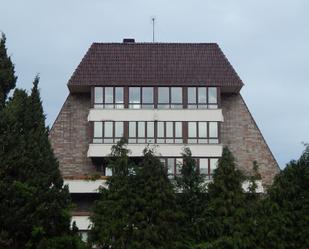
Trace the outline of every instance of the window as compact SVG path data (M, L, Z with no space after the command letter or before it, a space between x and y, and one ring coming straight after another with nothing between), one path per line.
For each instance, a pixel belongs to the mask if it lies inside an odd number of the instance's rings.
M149 109L153 109L154 107L154 100L153 91L153 87L143 87L142 90L142 108Z
M209 168L208 165L208 159L206 158L200 158L199 161L199 168L200 174L208 175L209 174L208 169Z
M217 93L217 87L188 87L188 95L187 99L188 105L188 109L196 109L196 108L200 109L211 108L213 109L218 108Z
M219 143L218 130L218 122L188 122L188 143L208 143L215 144Z
M165 141L165 131L164 133L165 127L164 129L165 125L164 122L157 122L157 143L164 143Z
M209 143L219 143L218 136L218 122L209 122Z
M174 178L175 172L175 158L167 158L167 168L168 172L167 170L168 176L170 178Z
M93 143L102 143L103 131L103 123L101 122L94 122L94 134Z
M188 109L196 109L197 107L197 97L196 99L197 92L197 88L195 87L188 87Z
M208 90L208 100L209 108L218 108L217 95L217 88L215 87L209 87Z
M103 87L94 87L94 108L102 108L104 107L103 102Z
M124 122L120 121L115 122L111 121L107 121L105 122L94 122L94 128L93 143L115 143L121 139L124 135Z
M188 122L188 143L197 143L197 122Z
M129 124L129 137L128 142L131 143L136 143L137 132L136 127L136 122L134 121L130 121Z
M113 143L113 122L109 121L111 122L104 122L104 143Z
M155 142L154 129L154 122L147 122L147 143L153 143Z
M124 123L122 122L115 122L115 138L114 142L118 142L124 135Z
M140 109L141 107L141 94L140 96L141 92L140 87L130 87L129 90L129 108L134 109Z
M182 122L175 122L175 141L173 142L178 143L183 143L182 128Z
M173 122L166 122L166 141L164 142L169 143L173 143L174 138L173 129Z
M169 107L169 87L158 87L158 109L168 109Z
M169 108L174 109L178 109L182 108L182 101L183 103L182 96L182 87L158 87L158 109L167 109Z
M94 87L94 108L100 108L113 109L111 108L123 109L124 107L124 88L122 87Z
M137 129L138 135L138 143L145 143L145 123L144 121L140 121L139 123L138 121L138 131Z
M218 158L210 158L210 175L213 175L214 174L214 170L217 168L218 164Z
M171 103L170 108L173 109L177 109L182 108L182 87L171 87Z
M181 158L176 158L176 175L180 175L181 173L181 169L183 165L183 159Z
M204 175L206 179L211 179L212 175L213 174L215 169L217 168L218 158L193 158L196 164L199 174ZM160 158L160 161L167 170L168 178L172 179L177 175L181 175L181 169L183 165L183 158L179 158L175 157L177 158Z
M118 109L123 109L124 107L124 88L122 87L115 87L115 108Z

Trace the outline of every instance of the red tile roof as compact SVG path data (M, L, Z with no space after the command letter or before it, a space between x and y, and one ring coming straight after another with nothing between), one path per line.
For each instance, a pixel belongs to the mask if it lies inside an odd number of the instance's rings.
M217 44L213 43L93 43L75 71L68 83L70 90L82 89L87 86L100 85L201 85L218 86L231 88L238 91L243 85L241 80Z

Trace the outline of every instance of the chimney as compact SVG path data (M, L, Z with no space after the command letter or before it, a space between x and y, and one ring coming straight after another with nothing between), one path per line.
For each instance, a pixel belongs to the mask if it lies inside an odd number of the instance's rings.
M123 43L135 43L135 39L131 38L124 38L123 41Z

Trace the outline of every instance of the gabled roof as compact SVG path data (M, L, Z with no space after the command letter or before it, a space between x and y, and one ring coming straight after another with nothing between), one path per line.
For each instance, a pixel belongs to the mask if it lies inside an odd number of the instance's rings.
M241 80L217 44L213 43L93 43L68 82L68 86L71 91L83 91L91 86L108 85L151 85L155 86L170 85L197 85L220 86L231 92L238 92L243 85Z

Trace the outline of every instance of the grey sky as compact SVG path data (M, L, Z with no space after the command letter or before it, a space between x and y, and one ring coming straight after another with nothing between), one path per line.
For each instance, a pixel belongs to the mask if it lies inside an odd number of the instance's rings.
M156 42L217 42L246 85L241 92L258 125L281 167L291 159L298 158L303 149L301 142L309 142L309 97L309 48L309 0L185 0L127 0L56 0L52 1L32 0L25 1L17 0L0 0L0 30L6 33L9 52L15 64L18 77L18 87L29 89L36 74L40 73L41 79L40 86L48 124L52 125L68 93L66 83L92 42L121 42L123 37L133 37L139 42L147 42L152 40L151 17L156 16Z

